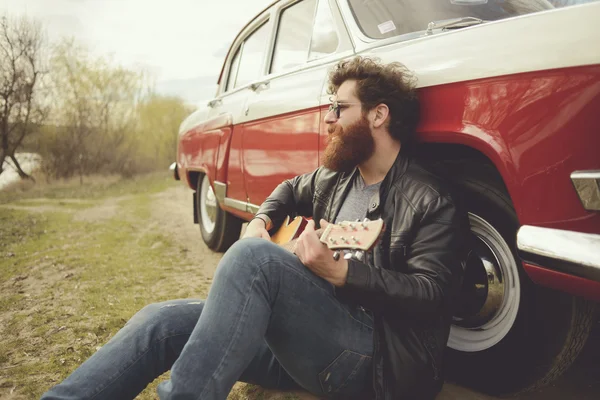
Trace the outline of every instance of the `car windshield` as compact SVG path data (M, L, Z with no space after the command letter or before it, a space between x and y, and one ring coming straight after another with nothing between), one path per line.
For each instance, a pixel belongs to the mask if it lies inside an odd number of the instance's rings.
M481 19L485 21L493 21L515 16L556 8L592 2L600 0L347 0L359 27L366 36L376 39L386 38L405 34L425 31L430 22L466 17L472 17Z

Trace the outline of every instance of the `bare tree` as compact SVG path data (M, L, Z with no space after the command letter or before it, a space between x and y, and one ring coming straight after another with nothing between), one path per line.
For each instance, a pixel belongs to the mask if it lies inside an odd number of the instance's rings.
M26 136L36 131L43 121L47 113L45 107L39 102L37 97L44 72L42 66L42 52L44 40L40 24L25 17L12 18L5 15L0 17L0 164L0 175L3 171L3 163L6 158L10 158L21 178L31 178L28 174L24 172L15 156L15 152L21 147Z

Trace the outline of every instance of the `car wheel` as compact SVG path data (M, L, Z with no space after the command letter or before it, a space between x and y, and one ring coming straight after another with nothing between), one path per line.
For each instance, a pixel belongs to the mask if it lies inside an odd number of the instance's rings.
M197 215L201 233L203 240L209 248L217 252L225 252L235 241L239 239L241 228L243 221L239 218L221 209L209 180L206 175L201 175L198 180L196 201L197 199Z
M468 211L471 228L471 254L466 266L462 289L458 300L448 343L449 350L446 364L450 379L490 394L503 395L534 390L550 382L562 374L573 362L584 346L594 321L594 303L559 292L534 285L527 276L517 255L515 244L519 223L508 193L495 170L479 164L449 162L444 164L445 175L456 184L458 202Z

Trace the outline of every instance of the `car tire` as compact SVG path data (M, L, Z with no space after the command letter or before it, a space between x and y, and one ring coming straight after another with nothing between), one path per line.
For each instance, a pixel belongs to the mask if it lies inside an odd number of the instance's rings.
M203 240L208 247L216 252L225 252L233 243L239 239L242 224L243 220L221 209L212 187L208 178L205 174L201 174L198 180L197 187L196 206L198 222Z
M516 234L519 224L512 202L499 175L493 167L476 163L452 161L440 164L436 169L455 184L457 203L468 211L471 225L471 238L472 252L468 262L448 344L446 369L451 380L489 394L506 395L535 390L551 382L567 370L585 345L594 321L595 303L560 292L535 285L526 274L516 252Z

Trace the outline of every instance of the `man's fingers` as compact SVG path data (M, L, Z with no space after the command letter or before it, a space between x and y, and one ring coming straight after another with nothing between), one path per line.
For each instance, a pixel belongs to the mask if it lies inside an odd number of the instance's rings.
M301 233L298 240L300 241L305 240L310 240L309 238L315 235L316 235L316 233L315 228L314 230L315 225L313 220L309 220L305 227Z
M299 240L295 242L292 252L297 255L300 260L303 261L302 246L302 242Z
M322 229L325 229L329 224L329 222L323 219L320 219L320 225Z

